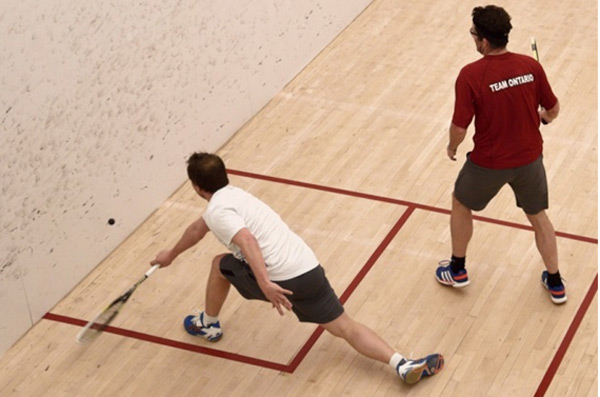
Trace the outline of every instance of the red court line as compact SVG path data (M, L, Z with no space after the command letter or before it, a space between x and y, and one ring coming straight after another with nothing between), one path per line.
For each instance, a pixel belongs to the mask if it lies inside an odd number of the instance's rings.
M344 304L379 258L383 252L394 238L413 212L414 212L414 207L408 207L382 242L377 248L360 271L355 277L340 297L340 301Z
M510 222L474 215L472 219L485 222L524 230L533 231L533 229L530 225L526 225ZM559 237L587 243L598 244L598 239L582 236L572 234L558 231L555 231L556 236ZM447 212L450 213L450 211Z
M419 209L438 213L451 214L450 210L416 203L342 189L315 184L268 176L230 169L229 173L235 175L279 183L361 198L383 202L408 206L410 211L404 215L408 217L412 213L414 209ZM587 294L578 310L549 367L537 390L535 396L543 396L552 381L577 330L589 307L594 296L597 292L597 274ZM523 230L534 231L530 225L525 225L474 215L474 219L480 221ZM598 245L598 239L594 238L556 231L556 236L559 237ZM362 279L357 276L355 285L351 284L351 288L347 289L348 294L342 302L346 301L345 300ZM370 266L368 261L365 267Z
M344 292L340 295L340 301L344 304L355 290L366 275L373 266L390 243L414 211L414 207L408 207L400 218L373 253L362 268L348 286ZM289 365L291 372L295 371L296 369L304 359L324 330L322 327L318 327L294 358Z
M129 330L122 328L109 326L103 331L105 332L128 337L153 343L217 357L231 360L275 370L290 373L294 372L310 351L324 330L322 327L318 327L311 335L291 361L289 365L282 364L237 354L177 341ZM349 297L354 291L368 272L374 265L384 251L414 211L414 207L408 207L403 214L373 253L340 297L340 302L345 303ZM42 317L45 319L80 326L84 326L87 321L67 316L51 313L47 313Z
M324 327L318 326L317 328L305 343L290 363L288 367L290 373L293 373L304 359L310 351L318 339L324 331Z
M541 382L535 394L535 397L540 397L544 396L554 377L582 321L598 290L598 274L596 274L595 278L590 287L571 323L560 345Z
M228 169L230 174L323 191L355 197L407 206L406 210L371 256L340 297L341 302L345 303L408 219L415 209L419 209L439 213L450 214L450 210L401 200L297 181ZM111 333L185 350L245 363L289 373L293 373L312 348L324 330L321 326L317 328L288 365L281 364L255 358L176 341L115 327L109 327L104 331ZM595 279L570 326L535 395L543 396L551 382L571 342L597 291L597 274ZM474 219L485 222L526 230L533 230L530 226L483 217L475 215ZM86 321L65 316L47 313L44 319L84 326ZM597 244L597 239L560 232L555 233L559 237Z
M281 364L238 354L223 351L187 343L159 337L138 332L116 327L109 326L103 331L105 332L128 337L157 344L194 352L235 361L284 372L291 372L288 365ZM88 322L83 320L61 315L51 313L47 313L43 318L49 320L80 326L84 326Z
M369 194L343 189L282 178L258 174L231 169L227 169L229 174L256 179L317 190L371 200L406 206L437 213L450 214L451 210L397 199ZM519 229L532 231L534 229L529 225L524 225L476 215L473 216L475 220L486 222ZM598 244L598 239L557 231L556 235L560 237L594 244Z
M390 198L364 193L310 183L275 177L236 170L231 169L227 169L228 174L230 174L255 179L295 186L345 195L354 197L363 198L375 201L380 201L395 204L416 207L431 208L432 211L440 211L434 207L428 207L402 200ZM441 210L449 212L447 210Z

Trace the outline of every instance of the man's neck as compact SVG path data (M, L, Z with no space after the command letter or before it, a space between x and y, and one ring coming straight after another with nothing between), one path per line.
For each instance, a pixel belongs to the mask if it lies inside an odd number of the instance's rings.
M505 46L501 48L499 48L491 49L482 55L487 56L493 56L502 55L508 52L508 51Z

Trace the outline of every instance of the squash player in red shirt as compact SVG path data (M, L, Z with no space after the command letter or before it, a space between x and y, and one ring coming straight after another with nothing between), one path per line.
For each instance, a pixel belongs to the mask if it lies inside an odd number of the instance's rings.
M506 183L514 192L517 206L523 209L534 230L536 244L546 268L542 273L542 283L549 291L552 302L559 305L567 300L564 284L559 272L557 246L554 228L545 211L548 207L548 189L542 153L543 142L539 128L541 122L550 124L559 114L559 103L549 84L542 66L534 59L528 56L512 53L507 50L508 36L512 27L508 13L502 7L490 6L473 8L471 34L477 50L484 57L463 67L456 81L455 92L455 107L449 134L447 156L455 162L458 147L465 138L468 126L475 119L474 148L467 158L456 180L453 196L451 220L452 256L450 260L441 261L436 271L436 279L442 284L458 288L467 286L469 282L465 261L467 247L473 232L472 211L481 211Z

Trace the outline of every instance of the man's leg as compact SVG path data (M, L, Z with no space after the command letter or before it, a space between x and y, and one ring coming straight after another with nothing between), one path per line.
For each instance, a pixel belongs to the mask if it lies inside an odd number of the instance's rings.
M230 287L230 283L222 274L220 270L220 263L225 254L217 256L213 259L209 276L207 281L206 294L205 310L197 315L188 315L184 320L183 326L189 334L196 336L200 336L211 342L216 342L223 336L219 321L218 316L228 294Z
M465 268L466 251L473 232L472 211L458 200L453 193L452 198L452 209L450 223L452 247L452 255L450 261L441 261L436 271L436 278L441 284L457 288L461 288L470 284L467 272Z
M473 233L472 211L457 200L453 193L452 198L452 209L450 221L452 245L452 255L459 258L465 258L468 245Z
M549 273L553 274L558 272L558 260L557 243L554 228L545 211L543 210L534 215L526 214L526 215L534 229L536 245L544 263Z
M217 318L227 297L231 284L222 274L220 270L220 262L226 254L222 254L213 259L210 273L207 281L205 311L206 315Z
M390 365L406 383L411 384L418 382L422 376L430 376L435 374L443 369L444 361L443 356L439 354L432 354L424 358L416 360L411 360L407 359L395 351L373 331L365 325L357 322L344 313L335 320L320 325L333 335L341 338L348 342L355 350L365 356Z
M345 340L358 352L365 356L388 364L395 351L373 331L364 325L355 321L344 312L343 314L333 321L322 325L325 329L333 335L341 338Z
M566 291L558 267L558 257L556 235L552 224L544 210L543 210L534 215L526 214L534 229L536 245L541 256L547 271L542 272L542 283L550 291L551 300L556 304L561 304L567 301Z

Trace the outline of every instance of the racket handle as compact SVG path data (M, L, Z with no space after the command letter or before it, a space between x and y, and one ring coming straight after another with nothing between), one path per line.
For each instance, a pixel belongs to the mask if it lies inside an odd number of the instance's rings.
M539 62L539 56L538 54L537 45L535 37L531 37L531 48L533 57Z
M533 56L539 63L539 57L538 53L536 40L535 37L531 37L531 47ZM541 118L541 122L543 125L547 125L549 123L542 119Z
M160 264L157 264L153 266L145 273L146 278L147 277L148 277L159 268L160 268Z

